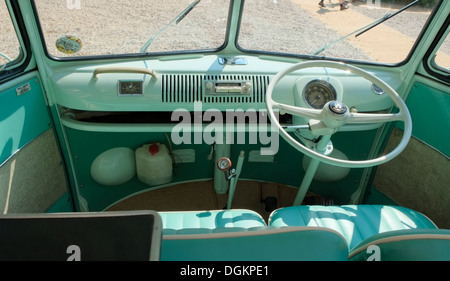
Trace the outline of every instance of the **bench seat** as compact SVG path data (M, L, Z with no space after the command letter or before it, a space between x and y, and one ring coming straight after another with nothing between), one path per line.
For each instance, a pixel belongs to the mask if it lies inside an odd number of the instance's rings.
M163 235L160 260L165 261L266 261L279 260L283 261L296 260L344 261L348 259L348 249L346 241L340 234L333 230L325 228L309 227L295 227L283 228L267 226L264 220L258 213L249 210L234 209L230 210L196 211L172 212L159 212L163 223Z
M296 226L323 227L332 229L338 232L347 240L350 250L367 238L377 234L389 231L408 229L436 229L437 227L431 220L419 212L406 208L397 206L375 205L355 205L333 206L322 206L318 205L310 206L303 205L283 208L273 211L269 218L268 225L280 227L289 226Z

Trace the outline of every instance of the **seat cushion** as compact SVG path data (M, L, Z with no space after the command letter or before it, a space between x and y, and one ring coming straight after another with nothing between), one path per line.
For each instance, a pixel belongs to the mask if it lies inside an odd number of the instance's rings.
M347 240L350 250L364 240L376 234L394 230L411 229L423 229L438 228L430 219L418 212L407 208L396 206L374 205L356 205L334 206L322 206L318 205L310 206L305 205L282 208L274 211L269 218L269 225L278 227L285 226L305 226L324 227L332 229L341 234Z
M224 229L230 228L237 229L245 229L257 227L266 226L264 219L257 213L251 210L237 209L231 210L222 210L200 211L164 212L159 212L162 219L163 227L163 235L169 235L189 232L194 234L198 229L198 233L205 233L205 230Z

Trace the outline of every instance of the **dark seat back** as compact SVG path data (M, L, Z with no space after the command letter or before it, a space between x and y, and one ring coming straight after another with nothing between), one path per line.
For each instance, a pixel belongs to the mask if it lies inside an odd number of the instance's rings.
M97 212L29 214L4 215L0 216L0 260L12 261L16 260L25 261L75 261L79 260L83 261L134 260L159 260L160 254L160 246L162 234L162 225L160 216L154 211L125 211L123 212Z

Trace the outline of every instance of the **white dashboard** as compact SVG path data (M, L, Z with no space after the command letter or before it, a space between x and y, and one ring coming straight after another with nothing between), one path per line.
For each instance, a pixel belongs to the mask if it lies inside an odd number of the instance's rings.
M222 57L214 55L203 56L197 55L185 57L173 57L142 61L132 61L91 66L81 65L69 65L62 63L60 67L53 68L50 78L52 92L49 96L49 103L70 110L90 112L172 112L179 109L194 111L194 105L200 102L204 111L212 109L223 111L231 109L254 110L265 110L265 93L272 78L280 71L292 65L293 62L276 61L268 58L251 56L245 57L246 64L221 64ZM389 97L377 91L377 87L365 79L340 70L321 68L310 68L289 74L277 83L273 93L274 100L291 105L319 108L329 99L335 99L344 103L351 109L360 112L377 112L390 110L393 104ZM381 73L371 72L395 89L401 86L401 79L389 73ZM96 69L101 68L114 70L96 75Z

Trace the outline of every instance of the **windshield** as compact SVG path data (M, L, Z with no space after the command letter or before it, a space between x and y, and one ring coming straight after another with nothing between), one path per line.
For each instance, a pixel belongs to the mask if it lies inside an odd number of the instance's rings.
M357 31L367 26L388 14L394 13L410 1L388 1L390 4L385 4L380 1L354 1L343 6L337 0L331 1L306 1L302 0L282 1L268 1L246 0L239 42L243 49L298 54L313 54L329 57L391 63L402 62L407 56L414 44L432 11L432 7L419 4L412 7L357 37ZM323 3L323 7L318 4ZM323 48L331 43L327 48Z
M4 1L0 1L0 17L1 21L0 28L0 71L4 69L7 63L11 62L18 58L20 54L20 45L16 34L14 28L12 21L11 21L7 7Z
M150 39L154 39L146 49L146 52L168 52L205 49L216 49L224 45L229 4L229 0L203 0L196 5L183 17L179 17L182 12L194 2L193 0L131 0L127 1L119 0L68 1L52 0L35 0L37 10L47 49L52 56L64 57L110 55L140 53L142 49ZM68 44L76 44L75 52L59 48L55 45L65 45L64 41Z
M356 37L356 32L361 30L388 15L395 13L413 1L350 1L344 5L339 4L339 0L325 0L321 6L321 0L246 0L239 6L240 1L218 0L170 0L166 1L146 0L121 1L117 0L73 1L47 0L35 0L46 47L49 54L55 57L73 57L111 55L193 51L240 50L247 52L268 53L300 56L304 55L384 63L399 63L406 59L424 27L436 1L417 1L418 3ZM229 17L229 11L238 11L242 7L242 17L237 25L237 17ZM225 36L237 36L237 41L233 38L229 39ZM229 49L225 44L234 44ZM236 7L230 8L236 1Z

